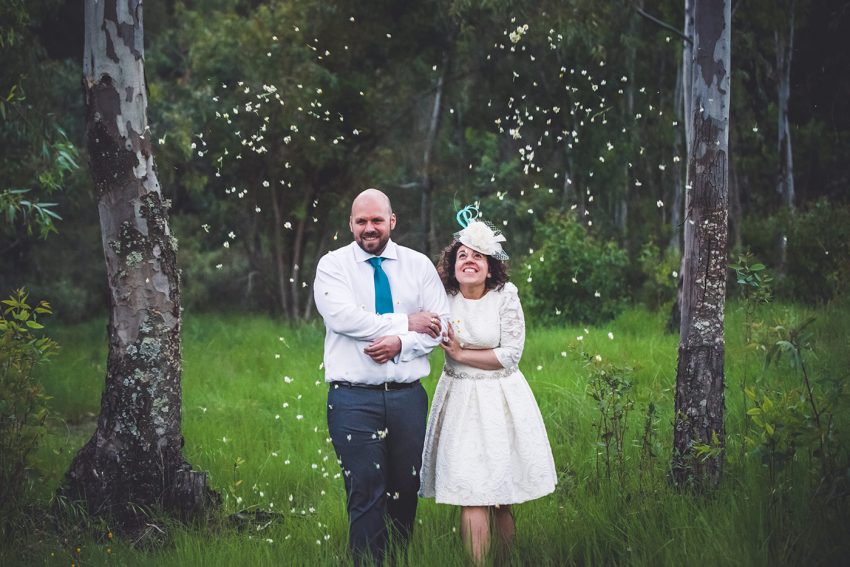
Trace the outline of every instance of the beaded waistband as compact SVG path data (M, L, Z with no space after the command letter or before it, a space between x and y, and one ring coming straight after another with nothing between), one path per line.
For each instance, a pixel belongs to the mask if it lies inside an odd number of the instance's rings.
M460 371L447 365L443 369L444 373L449 376L456 379L499 379L504 378L514 373L519 369L515 366L508 368L504 368L500 370L470 373L471 372Z

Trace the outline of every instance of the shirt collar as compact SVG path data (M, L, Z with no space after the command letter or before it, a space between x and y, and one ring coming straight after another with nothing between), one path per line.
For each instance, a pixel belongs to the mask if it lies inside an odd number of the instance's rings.
M390 239L387 244L380 257L387 259L398 260L398 245ZM352 245L354 249L355 258L357 262L364 262L376 256L366 252L354 241Z

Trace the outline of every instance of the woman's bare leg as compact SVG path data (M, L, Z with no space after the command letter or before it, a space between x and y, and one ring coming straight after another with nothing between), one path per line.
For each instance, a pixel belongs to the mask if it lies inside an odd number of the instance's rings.
M504 505L491 507L495 529L498 536L499 548L500 555L506 556L510 551L516 529L511 507L510 505Z
M465 546L470 554L475 565L482 565L489 548L490 540L489 512L487 507L474 506L476 507L461 507L461 536Z

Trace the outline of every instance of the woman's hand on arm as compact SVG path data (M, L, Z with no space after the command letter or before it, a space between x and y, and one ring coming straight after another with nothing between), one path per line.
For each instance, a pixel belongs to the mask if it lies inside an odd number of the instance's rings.
M451 323L449 323L447 332L444 336L440 346L445 351L446 355L456 362L484 370L498 370L503 368L497 357L492 349L474 349L466 348L458 339L454 333Z

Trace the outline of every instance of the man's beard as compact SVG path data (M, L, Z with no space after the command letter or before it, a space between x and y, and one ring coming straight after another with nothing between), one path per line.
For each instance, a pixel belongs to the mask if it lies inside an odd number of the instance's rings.
M357 242L361 249L370 254L377 255L383 251L389 240L389 235L375 240L363 241L364 237L378 236L373 234L365 235L366 234L360 236Z

